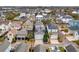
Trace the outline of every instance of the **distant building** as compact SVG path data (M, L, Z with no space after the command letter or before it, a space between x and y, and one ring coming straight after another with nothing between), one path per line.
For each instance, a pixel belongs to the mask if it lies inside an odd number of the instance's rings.
M78 34L79 30L79 21L77 20L72 20L74 21L70 21L69 24L69 29L72 34L73 32L74 38L73 40L79 40L79 32Z
M43 15L36 15L36 21L40 21L43 20Z
M73 20L73 18L69 15L63 15L60 19L64 22L62 23L67 23L71 20Z
M72 11L72 14L79 14L79 8L78 10L76 9Z
M26 13L20 13L20 17L19 15L20 19L21 17L25 17L26 15Z

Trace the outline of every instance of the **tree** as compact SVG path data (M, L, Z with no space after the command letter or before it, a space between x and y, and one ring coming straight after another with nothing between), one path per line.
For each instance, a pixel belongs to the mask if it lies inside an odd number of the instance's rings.
M71 14L72 17L76 20L78 20L79 18L79 14Z
M27 37L30 39L34 38L33 37L33 32L29 32L31 33L28 33Z
M46 25L51 23L51 19L47 20L43 19L45 20L42 20L43 24Z
M14 37L12 41L12 43L15 43L16 41L16 37Z
M9 11L8 13L7 11L6 18L8 20L12 20L16 17L20 15L20 13L18 12L13 11Z
M45 28L45 33L43 38L43 42L48 42L49 35L46 27L45 26L46 30Z

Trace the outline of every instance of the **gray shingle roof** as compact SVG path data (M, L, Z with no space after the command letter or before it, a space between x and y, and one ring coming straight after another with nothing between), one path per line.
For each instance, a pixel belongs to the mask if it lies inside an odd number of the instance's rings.
M34 48L34 52L46 52L46 50L44 46L39 44L40 45L38 45Z
M70 52L76 52L76 50L74 46L72 45L68 45L66 48L67 51Z
M57 29L57 26L54 24L48 24L48 28L51 29Z
M72 26L68 28L71 30L79 30L79 26Z
M10 44L8 40L5 40L0 46L0 52L3 52L8 48L9 44Z
M23 29L19 31L18 30L16 34L19 35L23 34L27 34L27 33L26 29Z
M27 51L28 53L28 45L26 43L22 43L16 48L15 52L23 52Z

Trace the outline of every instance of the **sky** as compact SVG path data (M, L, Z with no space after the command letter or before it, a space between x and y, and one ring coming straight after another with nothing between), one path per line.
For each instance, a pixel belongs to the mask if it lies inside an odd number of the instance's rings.
M79 0L0 0L0 6L79 6Z

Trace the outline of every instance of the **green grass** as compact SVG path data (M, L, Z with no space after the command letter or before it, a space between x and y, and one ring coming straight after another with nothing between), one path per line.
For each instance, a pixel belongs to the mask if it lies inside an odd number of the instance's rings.
M3 42L4 41L4 37L1 36L0 38L0 42Z
M72 42L76 43L78 46L79 44L79 40L76 40Z

